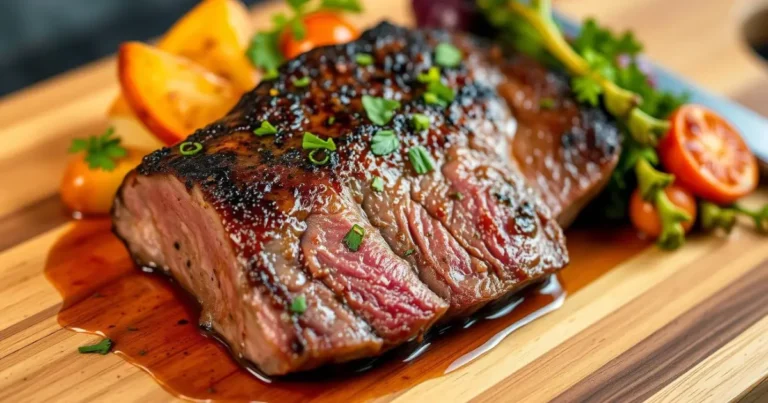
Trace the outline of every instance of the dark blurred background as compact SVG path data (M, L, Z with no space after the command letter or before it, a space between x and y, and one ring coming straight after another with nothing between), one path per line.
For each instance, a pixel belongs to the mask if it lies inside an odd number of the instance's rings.
M200 0L0 0L0 97L44 79L114 53L119 43L128 40L146 40L159 36L169 28L173 22L194 6ZM245 4L252 5L265 0L243 0Z

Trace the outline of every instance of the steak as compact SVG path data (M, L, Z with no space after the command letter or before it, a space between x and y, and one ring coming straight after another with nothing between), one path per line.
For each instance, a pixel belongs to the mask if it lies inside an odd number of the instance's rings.
M279 375L375 355L424 335L433 325L464 317L563 268L569 261L560 222L567 223L606 180L618 157L618 131L601 110L584 109L573 101L564 78L525 58L506 55L472 38L435 31L407 30L384 22L349 44L318 48L284 64L275 80L265 81L243 98L227 117L191 135L187 141L203 144L198 154L181 153L178 146L157 150L124 179L113 209L114 231L125 243L138 265L167 273L198 299L202 307L201 324L218 332L237 356L255 363L266 374ZM457 94L447 105L427 104L423 97L427 86L417 78L433 66L436 44L450 41L465 54L460 66L442 69L441 80ZM372 123L360 99L365 95L396 100L401 104L386 126ZM311 161L301 142L305 132L333 139L337 148L324 166ZM393 130L400 147L386 156L371 152L371 137L381 130ZM419 175L408 157L410 148L423 146L435 168ZM358 248L344 240L354 225L365 232ZM415 113L427 115L430 128L417 131L410 122ZM265 121L275 126L276 134L260 136L253 133ZM366 67L355 62L358 54L371 54L374 62ZM544 96L554 98L553 108L541 108ZM373 177L384 179L383 190L372 187Z

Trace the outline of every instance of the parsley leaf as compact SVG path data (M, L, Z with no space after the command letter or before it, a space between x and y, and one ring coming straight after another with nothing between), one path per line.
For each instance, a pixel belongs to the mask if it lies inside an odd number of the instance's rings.
M283 61L283 57L278 45L280 31L272 32L259 32L253 37L247 50L246 54L254 66L269 71L276 71Z
M335 10L351 12L355 13L359 13L363 11L363 9L358 0L322 0L319 8L330 10Z
M430 121L429 117L423 114L413 114L411 117L411 124L415 130L420 131L429 129L430 125Z
M455 91L451 88L439 81L433 81L429 83L427 88L427 92L435 95L439 99L447 104L451 102L455 99Z
M448 68L457 67L461 63L462 59L462 52L457 48L453 45L449 43L441 43L436 46L435 51L435 63L440 66Z
M419 174L424 174L433 170L434 169L434 165L430 156L428 152L424 147L419 145L420 146L415 146L408 150L408 154L411 164L416 172Z
M92 136L86 139L74 139L68 151L70 153L86 152L85 159L91 170L100 169L107 171L111 171L115 169L117 161L127 155L127 151L120 144L122 139L114 136L114 128L110 127L102 135L96 136Z
M112 339L106 338L96 344L78 347L78 352L82 354L89 354L94 353L98 354L105 355L111 350L113 344Z
M578 101L589 104L593 106L599 106L599 98L603 91L599 83L590 77L574 77L572 80L572 88Z
M421 73L417 75L417 81L427 84L433 82L440 80L440 69L437 67L432 67L425 73Z
M390 130L380 130L371 138L371 150L374 155L380 156L387 155L395 151L399 148L399 141L394 132Z
M395 112L401 105L399 101L387 99L379 97L375 97L364 95L362 98L362 103L369 119L375 124L382 126L386 125L393 117Z
M302 7L306 5L311 0L286 0L286 3L295 11L300 11Z

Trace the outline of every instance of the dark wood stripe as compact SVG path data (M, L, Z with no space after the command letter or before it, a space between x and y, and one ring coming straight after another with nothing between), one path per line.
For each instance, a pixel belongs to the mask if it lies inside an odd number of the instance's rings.
M29 316L18 322L11 325L4 329L0 330L0 340L5 340L18 333L37 324L42 322L47 319L56 316L62 306L61 302L41 310L33 315Z
M602 402L607 401L642 402L683 374L768 314L768 262L763 262L724 290L699 304L608 363L557 397L554 402Z
M762 381L749 390L737 399L738 403L753 403L768 402L768 378Z
M8 214L0 218L0 252L8 249L45 232L64 224L72 218L66 211L57 193L44 199L40 200L21 209Z

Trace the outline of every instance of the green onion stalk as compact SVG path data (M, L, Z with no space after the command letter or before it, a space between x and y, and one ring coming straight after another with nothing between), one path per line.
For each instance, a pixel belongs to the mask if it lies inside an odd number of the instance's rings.
M560 31L553 18L552 13L551 0L532 0L529 5L517 0L512 0L507 3L509 10L525 19L535 29L540 36L547 50L573 74L577 76L589 77L599 84L603 91L605 107L615 117L625 122L630 134L639 144L655 146L660 138L668 131L670 126L668 121L655 118L640 109L643 100L638 94L624 89L602 76L591 68L588 62L572 48Z
M655 118L639 108L643 101L640 95L622 88L593 69L585 59L575 51L562 34L553 19L551 0L533 0L528 4L515 0L510 0L506 4L509 10L521 17L531 25L541 38L545 49L560 62L575 76L591 78L602 88L604 104L608 112L624 123L633 139L640 145L656 147L660 138L671 128L669 122ZM635 169L639 190L643 199L654 204L661 222L662 229L657 241L660 247L667 249L676 249L683 245L685 238L685 231L681 223L693 220L690 215L671 201L664 190L674 182L674 176L657 170L647 158L639 158L635 165Z
M729 234L736 222L737 216L741 215L753 220L757 231L763 233L768 233L768 205L758 209L751 209L738 203L731 206L723 207L707 201L702 201L699 206L700 212L700 220L702 229L706 231L712 231L720 228Z

